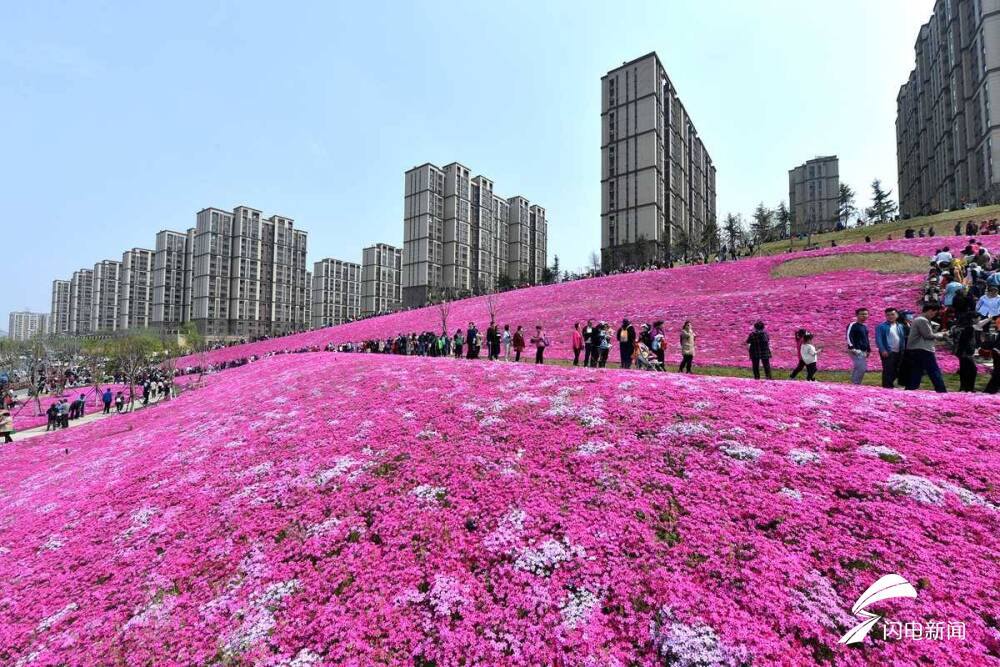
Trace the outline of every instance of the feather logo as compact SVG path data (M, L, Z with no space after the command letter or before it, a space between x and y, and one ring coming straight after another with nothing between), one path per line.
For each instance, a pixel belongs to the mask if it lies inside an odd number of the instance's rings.
M851 609L852 614L864 620L841 637L838 643L845 644L862 643L871 630L882 617L866 610L867 607L880 601L897 598L908 598L915 599L917 595L916 591L907 580L896 574L890 574L882 577L874 583L860 596Z

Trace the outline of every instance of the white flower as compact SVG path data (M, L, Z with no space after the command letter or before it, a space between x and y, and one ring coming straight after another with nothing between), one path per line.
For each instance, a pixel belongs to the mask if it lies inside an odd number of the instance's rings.
M582 456L592 456L600 452L604 451L613 447L612 443L600 440L591 440L577 447L577 453Z
M433 486L424 484L416 487L411 491L411 494L426 502L431 502L435 501L446 494L446 487Z
M316 480L318 485L323 486L332 479L341 475L359 462L349 456L342 456L334 459L334 464L329 468L319 471L316 475Z
M560 563L565 562L576 556L582 557L585 553L584 548L549 538L536 548L524 547L514 564L515 568L542 576L548 576L557 568Z
M763 450L752 446L739 443L732 441L728 441L723 443L720 447L723 453L732 458L742 461L754 461L760 458L763 454Z
M889 447L880 445L869 445L871 444L859 447L859 451L873 457L886 458L886 457L904 459L903 455L897 451Z
M679 436L690 437L713 434L712 428L702 422L678 422L665 427L659 431L658 437L663 438L667 438Z
M38 625L36 629L39 631L47 631L61 620L74 611L78 609L78 605L75 603L70 603L60 610L42 620Z
M562 616L564 625L570 629L574 629L586 621L599 603L599 598L591 592L585 589L580 589L569 593L567 597L560 605L560 612Z
M807 450L794 449L789 452L789 457L796 465L805 465L811 463L817 463L821 460L821 456L819 453Z
M780 491L780 493L792 499L797 501L801 501L803 497L801 492L791 488L783 487Z
M894 474L889 477L887 484L891 492L908 496L924 504L941 504L944 493L942 489L926 478L914 475Z

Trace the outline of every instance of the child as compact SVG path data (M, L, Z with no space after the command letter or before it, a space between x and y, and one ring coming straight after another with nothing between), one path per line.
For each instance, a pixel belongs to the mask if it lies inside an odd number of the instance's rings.
M815 376L817 369L818 349L812 344L813 336L811 333L806 333L802 338L802 345L800 349L800 355L802 363L804 364L807 372L806 381L815 381Z

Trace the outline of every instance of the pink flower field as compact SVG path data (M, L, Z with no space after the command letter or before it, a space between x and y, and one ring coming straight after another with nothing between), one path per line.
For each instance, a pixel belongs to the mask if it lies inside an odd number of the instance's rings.
M1000 484L1000 424L992 398L809 384L633 373L368 355L304 354L277 357L217 374L171 403L7 446L0 472L0 665L677 665L991 665L1000 657ZM878 602L871 609L885 617L862 644L849 647L836 642L861 619L850 613L855 600L877 579L894 572L913 584L918 597ZM964 625L964 638L883 638L884 622ZM590 288L581 284L548 288L549 293ZM695 281L705 269L674 272Z
M815 345L827 349L820 359L820 369L850 369L844 332L858 306L871 309L872 329L882 318L882 311L889 306L917 310L922 274L881 274L874 271L852 270L805 277L774 278L771 273L776 266L792 259L844 253L894 251L929 257L940 246L962 247L963 238L939 238L898 240L749 259L741 261L604 277L514 291L496 295L498 324L522 325L530 334L540 322L552 342L546 356L571 360L571 331L574 322L607 320L618 326L624 316L638 324L663 319L668 333L667 359L676 364L680 359L677 337L684 320L691 319L698 334L696 364L749 367L744 341L756 319L767 322L774 354L773 366L793 368L797 361L793 332L803 326L816 334ZM439 311L431 307L215 351L207 355L210 363L298 348L359 341L427 330L440 331ZM490 318L484 297L454 302L449 317L449 334L473 320L484 334ZM942 366L951 371L958 366L952 358L942 357ZM200 359L194 356L180 360L180 366L199 364ZM618 347L613 348L608 361L618 362ZM880 368L877 354L870 359L872 369Z

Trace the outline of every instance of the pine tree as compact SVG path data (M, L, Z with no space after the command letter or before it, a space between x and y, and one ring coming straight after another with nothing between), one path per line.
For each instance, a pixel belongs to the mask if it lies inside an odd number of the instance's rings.
M755 210L753 216L753 221L751 224L751 233L755 243L759 245L769 239L770 235L774 212L766 207L761 201Z
M775 213L775 217L777 224L777 228L781 234L781 238L785 238L786 236L791 234L791 229L792 215L785 202L781 201Z
M728 213L723 224L723 235L728 247L731 251L741 244L744 233L744 226L741 216Z
M898 209L896 202L891 199L891 190L885 192L882 188L880 179L875 179L872 184L872 198L873 202L868 211L869 215L875 222L882 223L887 222L895 214Z

